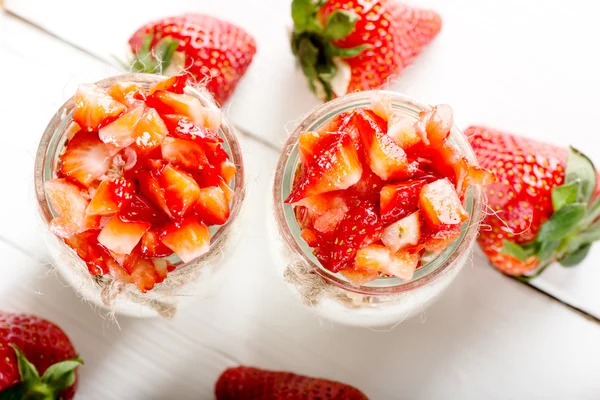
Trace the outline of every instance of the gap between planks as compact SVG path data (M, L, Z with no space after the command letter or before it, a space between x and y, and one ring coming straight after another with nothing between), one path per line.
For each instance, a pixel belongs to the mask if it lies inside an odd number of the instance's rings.
M77 45L61 37L39 25L15 13L10 10L4 9L4 12L11 17L61 42L98 61L112 66L113 64L109 61L80 46ZM555 296L525 282L520 281L514 278L509 278L556 302L587 319L600 325L600 318L593 315L560 299ZM254 141L272 151L279 153L282 147L244 129L234 124L237 131L243 136L250 140ZM17 244L1 236L0 237L0 242L2 242L19 252L37 261L35 257L33 257L23 248ZM3 8L3 0L0 0L0 8Z

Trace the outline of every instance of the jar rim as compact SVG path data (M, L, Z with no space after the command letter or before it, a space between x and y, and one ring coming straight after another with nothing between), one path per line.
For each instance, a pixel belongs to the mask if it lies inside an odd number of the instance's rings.
M196 259L186 262L180 260L173 265L179 269L196 263L213 252L213 249L218 248L223 244L240 212L245 194L245 174L241 147L234 126L223 116L219 134L227 144L231 158L236 167L233 189L234 193L231 203L230 215L225 224L221 225L211 237L209 251ZM59 108L48 124L41 138L36 152L34 174L34 183L37 202L43 220L48 225L54 216L46 196L44 185L46 181L45 177L48 165L49 150L52 140L64 136L65 132L69 125L74 107L74 96L72 96ZM142 73L128 73L130 74L115 75L95 82L96 85L107 88L117 82L124 81L147 85L169 78L163 75ZM203 106L215 110L220 110L212 96L203 86L194 84L189 81L184 92L198 98ZM62 139L58 147L64 146L64 138ZM73 250L61 240L61 241L69 250Z
M285 211L286 207L293 207L283 202L289 193L283 193L283 187L291 156L298 147L298 138L302 132L314 130L315 127L321 127L336 115L349 108L355 108L370 103L374 95L391 97L393 107L401 107L414 113L430 110L431 106L406 95L386 90L369 90L343 96L318 106L309 112L303 120L299 122L287 139L277 163L272 194L275 208L275 217L279 231L286 245L306 263L310 270L316 273L328 283L344 290L365 295L389 295L401 293L416 289L436 280L459 262L461 254L470 249L478 233L479 224L483 217L484 199L482 188L478 185L470 185L471 210L469 218L465 223L467 227L453 251L445 255L445 260L423 276L404 282L396 278L379 278L375 280L388 279L398 280L398 284L387 286L365 286L355 287L337 274L326 269L318 262L313 261L310 255L303 250L290 228L290 224L298 224L295 218L289 222ZM471 162L477 166L476 157L466 137L454 124L450 136L456 145L457 150ZM444 255L443 251L436 259Z

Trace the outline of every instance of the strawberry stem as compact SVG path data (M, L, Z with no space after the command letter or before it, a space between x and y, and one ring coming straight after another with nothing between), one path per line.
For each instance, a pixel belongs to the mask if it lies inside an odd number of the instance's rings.
M179 46L179 41L170 36L165 36L152 47L152 43L154 40L154 32L144 36L141 47L136 50L132 59L126 63L113 56L123 68L134 72L153 73L162 74L169 66L175 53Z

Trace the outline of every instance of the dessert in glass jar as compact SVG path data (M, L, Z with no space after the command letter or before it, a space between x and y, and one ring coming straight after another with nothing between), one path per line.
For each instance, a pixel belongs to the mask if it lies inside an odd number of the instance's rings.
M119 313L137 316L172 315L182 297L212 289L235 233L233 228L244 198L244 174L241 150L233 128L224 118L207 91L193 84L183 75L168 78L149 74L129 74L109 78L93 84L80 85L75 95L62 106L50 122L41 140L36 156L35 177L36 193L43 221L50 229L47 239L55 267L84 298Z
M432 107L402 95L383 91L368 91L345 96L320 106L308 115L289 137L279 160L275 174L273 198L275 216L270 225L275 262L289 287L307 304L324 317L346 324L362 326L389 326L421 312L448 286L468 260L481 218L484 202L480 185L492 182L493 176L478 166L467 140L453 124L451 107L444 105Z

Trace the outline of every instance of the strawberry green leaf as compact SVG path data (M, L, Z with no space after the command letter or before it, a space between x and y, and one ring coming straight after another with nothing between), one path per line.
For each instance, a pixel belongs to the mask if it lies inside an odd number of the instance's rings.
M586 243L573 252L558 260L560 264L564 267L570 267L575 266L581 262L587 255L591 247L591 243Z
M36 368L32 363L28 361L24 354L21 351L18 346L11 344L10 345L15 351L17 358L18 363L18 367L22 382L25 390L27 390L35 385L40 382L40 378L38 372Z
M545 241L540 244L537 250L536 255L539 260L543 260L545 262L549 262L553 261L554 254L556 250L560 244L560 241L557 240L553 241Z
M179 42L170 36L166 36L159 41L156 45L154 51L154 58L158 61L159 71L157 72L163 73L170 63L173 55L179 46Z
M588 203L592 196L596 186L596 181L597 177L595 168L591 160L585 155L573 147L570 147L567 161L565 177L565 184L578 183L579 188L578 199L579 202Z
M329 15L325 26L324 35L327 38L334 40L342 39L349 35L354 29L357 22L360 18L359 16L352 12L341 10L336 10Z
M579 190L579 185L575 182L557 187L553 189L551 194L552 198L552 202L554 211L558 211L560 209L565 205L573 203L577 201Z
M350 48L340 48L336 46L330 44L326 49L328 57L334 57L336 56L344 58L351 58L356 56L371 46L369 44L365 44Z
M313 45L309 39L304 39L300 41L298 48L298 56L301 67L305 75L309 78L313 78L317 76L317 72L316 68L318 57L318 51L317 47Z
M519 245L513 242L504 239L502 248L501 253L514 257L521 261L525 262L533 253L533 251L526 249Z
M600 240L600 221L597 221L578 235L577 238L580 243L591 243Z
M75 369L79 366L83 364L83 361L77 357L54 364L47 369L41 379L42 383L46 384L52 391L56 395L65 388L74 384L76 379L75 373Z
M310 0L292 0L291 10L292 18L294 25L294 31L299 33L304 31L306 27L309 18L314 10L314 3Z
M554 213L551 218L542 225L536 239L540 243L560 240L563 238L575 228L583 218L586 212L586 205L581 203L572 203L564 206Z

